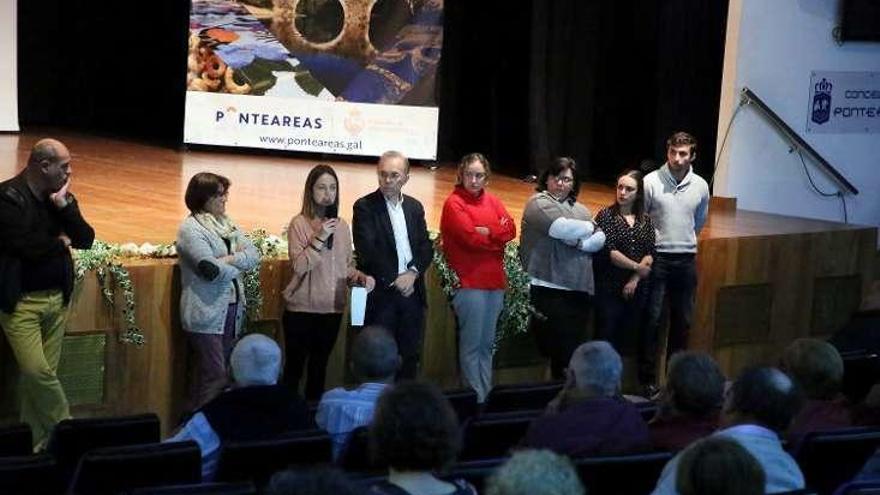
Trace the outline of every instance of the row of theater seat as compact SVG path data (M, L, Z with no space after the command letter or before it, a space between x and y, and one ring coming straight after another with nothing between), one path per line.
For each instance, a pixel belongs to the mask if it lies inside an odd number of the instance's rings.
M159 434L153 428L159 421L151 414L135 417L76 420L60 425L58 440L53 445L53 454L15 456L0 458L0 493L60 493L69 483L73 493L116 493L118 488L200 481L200 458L197 446L189 442L173 444L141 443L127 446L92 448L96 445L118 444L127 440L143 441L145 437ZM330 464L331 444L328 435L317 431L292 432L272 440L231 443L223 449L217 479L228 482L253 481L259 487L275 472L291 465ZM865 461L880 445L880 429L850 428L845 430L811 433L796 456L810 487L820 493L831 493L841 484L852 478ZM665 452L623 456L580 459L575 461L586 485L595 488L589 493L606 493L613 486L616 493L648 493L671 454ZM521 436L517 433L508 438L486 438L470 440L485 443L487 457L470 459L465 457L452 470L452 475L462 477L479 486L490 472L504 461L507 449ZM358 431L349 450L359 443L361 451L346 452L342 462L345 469L377 475L382 467L370 464L366 453L365 430ZM472 425L485 420L492 424L496 421L491 413L473 420ZM3 452L9 452L9 444L2 442Z
M0 456L8 456L0 460L0 493L20 493L26 478L49 486L61 487L89 483L89 465L111 466L113 456L133 462L132 458L145 457L144 462L173 455L182 459L189 455L186 444L171 446L155 445L160 435L159 419L154 415L149 414L120 418L79 419L62 422L57 429L47 455L30 456L30 432L25 425L0 430ZM471 473L490 472L523 436L530 422L561 389L561 382L496 386L484 407L478 407L475 394L468 390L454 390L446 393L462 423L464 443L458 468ZM226 445L219 466L219 479L232 482L252 479L261 484L274 472L291 464L311 464L330 463L330 439L321 431L294 432L273 440ZM817 437L803 448L797 456L810 485L827 494L841 482L849 480L880 441L880 431L866 429L852 429ZM377 474L382 468L369 462L366 428L356 431L341 460L341 465L348 471ZM851 378L856 370L869 368L872 376L876 373L877 356L861 354L844 360L853 362L847 373ZM168 477L162 484L198 481L191 471L182 468L178 471L164 470ZM652 461L667 454L651 454L645 459L640 456L609 459L603 462L620 462L631 467L642 460ZM119 475L124 486L148 481L124 474L124 467L116 466L109 470ZM646 421L654 415L656 407L652 402L638 404ZM141 445L120 451L111 449L121 445ZM111 447L109 452L99 451L83 456L87 451ZM89 493L109 493L96 488L90 488ZM30 491L34 493L56 493L47 489ZM586 467L594 459L578 461ZM593 475L587 486L598 483ZM650 485L657 476L647 476ZM39 472L48 473L43 476L28 475ZM192 465L197 465L198 448Z
M484 406L478 406L475 392L470 389L446 390L445 395L455 410L461 423L480 414L525 411L543 410L547 403L559 393L563 386L563 382L555 381L494 386ZM862 401L869 390L880 378L880 357L876 353L864 350L841 351L845 371L841 390L854 404ZM650 412L651 403L640 404L644 414ZM311 408L313 415L317 407L317 403L312 403Z
M516 411L483 413L469 417L462 423L462 449L457 459L467 461L496 458L506 455L509 451L517 446L526 433L531 422L542 413L543 409L527 409ZM346 446L341 455L339 462L344 469L351 471L371 471L383 468L370 463L368 444L367 427L359 427L353 431ZM657 406L650 401L636 404L646 422L656 414Z
M194 483L200 482L200 457L198 447L192 442L167 444L154 443L102 448L87 451L77 464L70 483L70 493L96 495L113 494L143 486ZM326 435L299 431L276 439L251 442L231 443L225 447L221 456L218 478L229 490L247 490L252 485L263 486L272 474L289 466L327 464L330 460L330 442ZM852 478L866 458L880 445L880 430L862 428L810 434L798 458L810 488L802 493L833 493L837 487ZM671 453L660 452L634 455L573 459L589 494L646 494L652 489L663 467L671 457ZM47 454L0 458L0 493L37 493L47 495L64 492L65 488L56 460ZM492 458L459 462L451 469L450 476L464 478L480 489L490 473L506 460L504 455ZM372 475L362 473L364 484L373 481L379 474L374 471Z
M457 415L459 422L463 424L466 420L482 414L521 411L542 411L550 400L554 398L562 389L563 383L558 381L551 382L539 382L496 386L490 393L485 404L480 406L477 402L477 394L471 389L457 389L445 391L444 395L450 402ZM314 402L309 405L310 413L314 418L319 402Z
M146 444L94 449L85 453L72 476L69 493L95 495L114 494L137 487L199 482L200 476L199 450L191 441L173 444ZM289 466L330 463L330 442L326 435L309 432L301 432L266 441L231 443L223 448L217 477L224 489L243 490L250 486L263 486L272 474ZM578 470L593 494L612 493L648 493L663 466L672 457L668 452L637 455L575 460ZM54 458L46 454L0 459L0 493L37 493L50 495L64 490ZM504 456L490 459L460 462L449 472L450 476L465 478L481 489L487 475L504 461ZM361 473L363 484L370 484L379 473ZM155 493L144 490L132 493ZM249 493L245 491L233 491L227 493ZM187 487L182 490L201 490Z
M52 442L45 454L31 455L31 432L27 425L20 424L0 429L0 493L18 493L26 490L32 493L59 493L69 486L74 487L75 491L85 493L78 485L88 484L89 465L106 460L101 451L85 460L85 454L96 449L115 448L119 446L136 446L122 453L127 454L126 462L133 462L130 456L142 453L147 459L167 452L167 456L175 458L178 467L193 465L194 472L188 474L179 470L166 471L170 476L167 481L184 482L198 480L198 449L194 450L193 463L186 463L176 458L185 454L180 445L156 446L160 439L160 426L158 417L154 413L116 418L93 418L70 420L60 423L54 433ZM329 463L331 459L330 441L325 433L315 430L292 433L287 437L261 443L226 446L221 467L221 476L228 479L240 479L251 469L249 459L253 458L252 451L269 453L269 457L283 460L279 466L301 463ZM462 418L477 414L476 395L471 391L452 391L450 396ZM266 469L258 470L257 477L262 483L278 467L273 463ZM552 394L559 390L562 384L552 383L525 388L545 388ZM545 402L544 393L532 398ZM76 472L82 458L86 467ZM126 476L132 483L137 479ZM121 452L111 451L115 456Z

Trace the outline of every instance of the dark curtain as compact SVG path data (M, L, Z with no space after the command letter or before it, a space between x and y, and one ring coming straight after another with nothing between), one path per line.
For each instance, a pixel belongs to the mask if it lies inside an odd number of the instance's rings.
M444 35L443 52L438 78L438 100L440 104L440 127L438 139L438 157L445 161L456 161L465 154L478 151L486 155L495 167L514 172L528 169L529 140L528 136L530 51L529 42L531 12L529 2L446 0L444 7Z
M158 2L97 2L85 0L42 0L38 2L18 1L18 68L20 121L25 126L33 124L57 126L115 135L145 138L175 145L182 141L189 7L188 1Z
M688 130L694 134L699 144L696 168L707 179L713 175L719 110L728 1L663 0L657 26L657 52L658 68L654 151L656 156L663 156L666 137L678 130Z
M714 155L728 1L706 2L699 0L565 0L516 2L514 9L509 2L448 0L446 6L445 37L439 96L441 102L440 159L453 160L471 151L485 152L496 166L516 174L536 173L555 156L566 155L577 159L582 177L593 180L611 180L622 168L636 167L641 159L650 158L663 163L666 137L677 129L694 133L700 144L700 173L709 177Z
M714 153L728 0L533 0L514 2L495 0L445 0L443 53L435 91L440 105L439 160L454 161L474 150L486 154L496 168L518 176L537 172L555 155L573 156L586 180L609 180L622 168L635 166L642 157L663 161L665 138L678 128L694 133L699 141L700 173L709 177ZM182 141L189 1L107 4L82 0L45 0L38 2L19 2L19 100L22 125L53 125L155 140L177 146Z
M532 7L529 79L529 116L527 121L530 140L529 167L536 172L556 156L564 155L574 158L579 165L580 175L586 175L589 154L594 142L594 129L600 127L593 117L597 114L596 97L599 81L602 34L602 3L611 4L615 2L573 0L546 2L535 0Z

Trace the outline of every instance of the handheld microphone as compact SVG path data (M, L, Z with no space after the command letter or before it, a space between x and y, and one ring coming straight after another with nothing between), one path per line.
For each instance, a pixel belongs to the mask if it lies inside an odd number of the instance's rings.
M326 219L337 218L338 216L338 204L334 202L335 203L327 207L325 215ZM332 251L333 245L333 233L328 238L326 242L327 249Z

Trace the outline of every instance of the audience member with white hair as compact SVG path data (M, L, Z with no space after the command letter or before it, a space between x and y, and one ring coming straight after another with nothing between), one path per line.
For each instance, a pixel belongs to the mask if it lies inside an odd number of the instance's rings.
M244 337L235 345L230 358L230 366L234 382L233 388L223 393L199 409L177 434L167 440L172 442L194 440L201 448L203 481L214 480L221 446L226 442L264 439L274 437L284 432L308 428L309 421L305 402L288 388L277 384L281 369L281 351L276 342L265 335L254 333Z
M559 396L548 405L548 411L532 423L522 443L524 447L549 449L558 453L573 456L624 454L651 450L648 427L635 406L620 396L622 365L621 357L607 341L593 341L581 345L573 353L569 363L566 383Z
M513 454L487 481L486 495L585 495L585 490L575 469L570 459L547 450L523 450Z
M779 436L788 426L802 403L800 391L794 382L780 370L773 368L752 368L743 372L734 383L726 398L722 413L721 429L709 438L721 437L734 440L747 450L760 463L765 475L765 493L776 493L802 489L805 485L804 478L795 460L784 450ZM678 465L683 457L680 452L665 466L653 494L677 494Z

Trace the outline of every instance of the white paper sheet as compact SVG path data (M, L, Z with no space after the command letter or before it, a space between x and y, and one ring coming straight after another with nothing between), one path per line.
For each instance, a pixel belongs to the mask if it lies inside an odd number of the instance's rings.
M351 292L350 307L351 321L351 325L356 326L362 326L364 322L367 298L367 290L363 287L352 287Z

